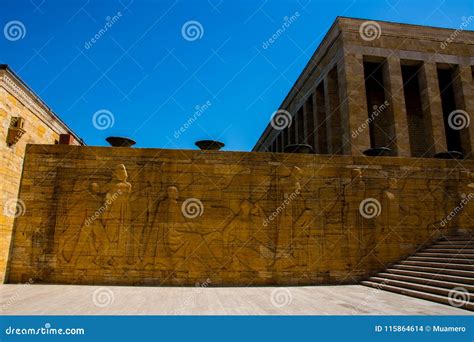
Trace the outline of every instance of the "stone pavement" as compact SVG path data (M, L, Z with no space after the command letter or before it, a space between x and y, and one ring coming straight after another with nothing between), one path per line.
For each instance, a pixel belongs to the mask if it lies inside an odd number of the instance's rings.
M449 306L409 297L358 285L295 287L228 287L224 288L200 287L146 287L51 285L19 285L5 284L0 286L0 314L7 315L129 315L306 315L470 315L470 312Z

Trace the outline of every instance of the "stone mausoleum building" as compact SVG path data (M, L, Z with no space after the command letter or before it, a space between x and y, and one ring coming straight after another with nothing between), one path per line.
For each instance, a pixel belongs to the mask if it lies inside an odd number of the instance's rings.
M372 287L474 310L470 297L458 289L472 289L474 256L474 207L470 202L474 197L474 125L470 121L474 108L474 32L464 29L474 18L469 16L456 30L345 18L337 18L251 153L218 151L219 144L206 142L208 150L135 149L130 147L87 147L34 93L5 66L0 66L0 94L2 195L0 277L7 283L178 286L205 284L213 286L278 286L362 283ZM453 297L468 299L453 302Z
M460 151L464 158L473 158L474 140L474 125L469 125L470 116L474 111L473 77L474 59L474 32L464 30L474 18L464 18L459 30L455 30L387 22L378 22L339 17L332 26L275 115L255 146L254 151L283 152L287 145L308 144L316 154L360 155L369 148L387 147L386 155L406 157L432 157L439 153L450 151Z

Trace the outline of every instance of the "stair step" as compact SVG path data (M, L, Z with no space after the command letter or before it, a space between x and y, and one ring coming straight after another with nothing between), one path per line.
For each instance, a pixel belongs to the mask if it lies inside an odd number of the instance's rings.
M452 289L448 289L440 287L433 286L416 283L409 282L397 280L378 277L372 277L368 280L374 282L381 284L385 284L415 290L422 292L426 292L444 296L448 297L452 291ZM464 298L469 301L473 301L474 295L467 292L463 294Z
M447 242L443 244L434 244L428 247L431 248L440 249L449 248L462 249L466 248L470 249L474 248L474 241L473 243L465 244L457 244L451 242Z
M474 241L474 237L467 235L457 235L459 236L454 235L454 236L441 237L439 241Z
M423 252L431 253L440 253L459 254L474 254L474 249L468 248L461 249L451 248L446 248L442 249L432 248L431 247L423 250Z
M432 301L444 304L451 305L450 301L448 297L429 293L420 291L403 288L396 286L389 285L376 283L371 281L363 281L362 284L368 286L375 288L389 291L413 297ZM465 302L461 307L468 310L474 311L474 304L469 302Z
M437 257L444 257L442 258L450 257L460 259L468 259L474 261L474 255L468 254L455 254L441 253L423 252L425 251L414 254L417 256Z
M442 287L450 289L457 287L463 287L470 292L474 294L474 286L466 284L439 280L410 276L397 274L385 273L384 272L376 275L376 277L385 278L403 281L409 282L413 282L421 284Z
M449 269L457 269L461 270L474 271L474 265L466 264L460 264L448 262L432 262L413 260L404 260L399 263L399 264L416 266L427 267L431 267Z
M405 275L418 277L431 279L442 280L450 282L455 282L474 285L474 278L461 277L459 276L439 274L426 272L410 271L408 270L396 269L391 268L386 270L387 273L401 274Z
M452 262L458 264L474 265L474 260L462 259L455 258L439 257L428 257L415 255L407 258L407 260L420 261L439 262L448 263Z
M415 271L431 273L440 274L452 275L470 278L473 278L473 282L474 280L474 272L472 271L459 270L447 268L415 266L411 265L410 265L399 264L391 266L394 268Z

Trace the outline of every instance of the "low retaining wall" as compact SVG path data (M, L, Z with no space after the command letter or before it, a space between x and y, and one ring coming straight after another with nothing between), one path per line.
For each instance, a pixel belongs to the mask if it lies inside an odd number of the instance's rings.
M385 157L359 157L124 148L32 145L27 147L19 198L25 209L15 222L6 281L13 283L30 281L48 283L138 285L193 285L197 283L218 286L285 285L354 283L415 251L419 246L456 228L472 231L474 214L468 184L473 181L466 170L473 170L474 162Z

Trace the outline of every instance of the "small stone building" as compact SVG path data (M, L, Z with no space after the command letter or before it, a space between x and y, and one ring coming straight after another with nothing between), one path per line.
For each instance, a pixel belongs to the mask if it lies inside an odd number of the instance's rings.
M6 65L0 65L0 120L1 124L0 135L0 175L1 179L0 186L0 209L0 281L3 280L9 250L14 217L27 210L22 202L17 199L26 145L31 144L66 144L81 145L82 141L13 71Z
M316 154L359 155L368 149L383 147L390 148L389 155L408 157L432 157L441 152L450 151L462 152L464 158L473 158L474 138L474 125L469 125L470 117L474 111L473 69L474 65L474 32L465 30L474 17L463 18L458 30L338 17L276 113L255 146L254 151L283 152L286 146L297 144L309 144Z

